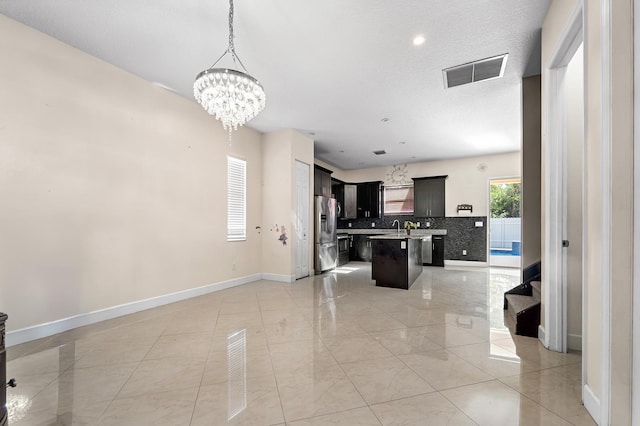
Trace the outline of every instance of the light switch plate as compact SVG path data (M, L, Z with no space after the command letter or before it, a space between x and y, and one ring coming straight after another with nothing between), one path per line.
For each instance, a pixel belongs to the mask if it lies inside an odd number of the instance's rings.
M483 222L481 221L476 221L475 223L475 227L483 227Z
M406 249L406 241L401 241L401 249Z
M372 222L371 225L373 227L375 227L375 222Z

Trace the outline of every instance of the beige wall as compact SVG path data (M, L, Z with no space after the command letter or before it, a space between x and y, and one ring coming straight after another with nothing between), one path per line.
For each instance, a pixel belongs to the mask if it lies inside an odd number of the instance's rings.
M522 168L521 203L522 231L521 264L526 267L541 260L541 129L541 77L538 75L524 78L522 82L523 122L523 131L521 155Z
M567 315L568 349L582 351L582 216L582 182L582 171L584 136L584 89L583 66L583 50L581 47L575 54L569 64L565 75L567 104L567 235L570 244L567 250Z
M411 183L411 178L442 175L448 175L446 182L446 216L457 216L457 204L473 204L473 215L480 216L488 216L488 187L490 178L505 177L520 177L520 152L505 154L464 158L458 159L407 164L407 177ZM393 166L351 170L344 171L316 160L316 163L333 171L333 176L347 182L384 181L388 179L387 175L393 168ZM479 169L481 165L486 166L483 170Z
M0 230L0 308L10 314L7 330L11 331L122 304L260 273L261 238L254 228L261 223L262 197L261 191L262 161L261 134L244 128L234 133L231 144L221 126L195 103L160 88L0 15L0 49L4 66L0 67ZM248 161L248 191L247 242L226 242L226 157L230 153Z
M310 165L310 182L313 183L313 140L294 130L288 129L263 135L263 154L264 158L263 175L263 210L264 236L262 248L262 272L270 274L278 275L280 279L291 278L295 276L295 231L294 227L296 211L295 194L295 161L297 160ZM313 187L310 183L310 231L308 243L310 248L309 265L313 269L313 240L312 203ZM284 224L288 238L287 245L283 245L279 238Z

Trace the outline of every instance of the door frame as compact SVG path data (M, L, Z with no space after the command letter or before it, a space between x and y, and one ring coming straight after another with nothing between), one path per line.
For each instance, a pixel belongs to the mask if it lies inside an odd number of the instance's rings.
M563 207L566 202L565 182L566 168L566 116L564 112L564 77L566 66L581 43L583 44L585 109L586 114L588 99L588 63L586 59L589 45L584 36L586 25L584 18L587 3L579 0L560 38L548 64L544 64L546 79L544 87L546 101L544 118L547 124L546 140L544 146L545 212L543 281L546 285L542 300L545 306L544 327L540 326L539 337L544 346L551 350L565 352L567 347L566 302L566 284L563 278L566 270L566 253L562 252L563 226L566 222L566 211ZM588 234L587 230L588 218L587 204L588 200L586 170L588 166L586 141L587 131L587 119L583 120L585 140L583 144L583 238L582 247L583 289L582 312L583 331L587 322L590 297L599 296L601 317L600 331L601 385L597 395L587 384L588 346L589 333L584 330L582 341L582 399L589 413L600 424L607 424L610 410L610 290L611 252L609 223L611 218L610 161L611 136L610 81L611 52L610 47L611 29L609 0L602 0L601 33L602 60L601 93L603 109L601 119L601 130L602 148L601 152L602 206L602 237L599 241L601 254L600 292L591 296L586 288Z
M491 177L487 178L487 249L487 267L507 267L514 268L517 266L505 266L499 265L493 266L491 263L491 189L492 181L498 180L517 179L519 180L521 187L521 196L522 194L522 175L508 175L510 176ZM522 252L522 228L523 224L522 219L522 195L521 197L520 203L521 215L521 227L520 231L521 241L521 254ZM518 257L520 258L518 267L521 271L522 275L522 254Z

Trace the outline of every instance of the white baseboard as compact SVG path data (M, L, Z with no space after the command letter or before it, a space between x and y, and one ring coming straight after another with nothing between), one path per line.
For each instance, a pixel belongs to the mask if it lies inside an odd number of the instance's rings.
M487 262L475 261L471 261L451 260L445 260L444 263L445 266L453 266L474 267L487 267L488 263Z
M263 279L263 274L254 274L204 286L119 305L50 322L8 332L6 336L6 343L7 347L46 337L72 329L96 323L102 321L134 313L175 302L230 288Z
M546 337L546 333L544 327L541 325L539 325L538 330L538 338L544 347L548 349L549 348L549 344Z
M595 395L588 385L584 385L582 394L584 405L586 409L597 424L600 425L601 423L600 419L601 413L600 402L599 398Z
M266 280L282 282L286 282L288 283L293 282L296 280L294 275L275 274L267 273L263 273L262 275L262 279Z
M573 334L568 334L567 346L569 350L582 351L582 337L581 335Z

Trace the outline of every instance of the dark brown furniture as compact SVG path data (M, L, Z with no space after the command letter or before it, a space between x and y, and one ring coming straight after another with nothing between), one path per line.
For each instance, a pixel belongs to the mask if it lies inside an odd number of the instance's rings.
M372 279L376 281L376 286L390 287L395 288L408 289L415 281L422 272L423 268L422 261L422 237L396 236L383 235L370 237L372 252Z
M4 426L8 425L8 413L6 407L7 396L6 395L7 380L6 373L6 360L5 337L5 323L8 317L5 313L0 313L0 426Z

